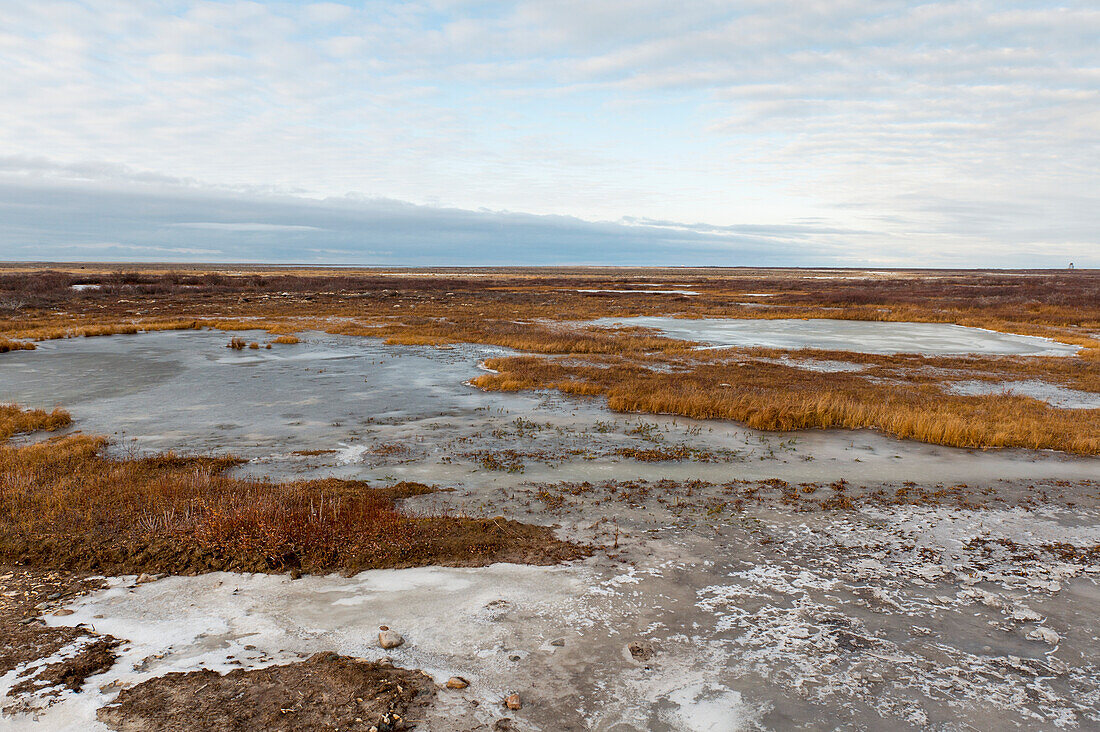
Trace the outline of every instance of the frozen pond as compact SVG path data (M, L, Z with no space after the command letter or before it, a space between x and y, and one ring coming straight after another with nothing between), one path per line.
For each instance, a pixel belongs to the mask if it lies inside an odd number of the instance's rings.
M841 350L875 354L916 353L927 355L1034 355L1067 356L1077 353L1078 347L1039 337L1004 333L950 324L819 319L689 319L641 316L629 318L606 318L592 321L600 326L616 324L656 328L668 337L705 343L718 347L764 347L768 348Z
M698 291L671 289L579 289L575 292L586 293L625 293L654 294L670 294L693 295L698 295Z

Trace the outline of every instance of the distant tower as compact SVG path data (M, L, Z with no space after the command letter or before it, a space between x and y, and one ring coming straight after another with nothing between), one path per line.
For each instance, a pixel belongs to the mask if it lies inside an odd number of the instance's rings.
M1070 262L1068 268L1071 272L1074 268L1074 266L1073 262Z

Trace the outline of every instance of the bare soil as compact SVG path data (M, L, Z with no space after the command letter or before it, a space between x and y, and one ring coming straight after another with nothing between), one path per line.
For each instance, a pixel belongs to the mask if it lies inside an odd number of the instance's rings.
M64 603L103 586L103 581L68 572L44 571L22 567L0 566L0 649L0 676L24 665L48 657L71 645L83 643L77 652L55 663L29 666L21 673L22 677L2 703L6 713L18 711L33 703L32 696L42 699L56 696L64 689L79 690L87 678L110 668L116 658L114 650L120 641L109 636L101 636L83 628L47 627L36 618L41 614L54 611Z
M362 730L395 731L413 728L435 694L435 683L423 672L397 668L382 662L369 662L332 653L319 653L302 662L253 670L238 669L223 675L207 669L186 673L171 673L123 690L114 703L98 711L98 718L113 729L128 732L171 730L175 732L228 732L240 730Z

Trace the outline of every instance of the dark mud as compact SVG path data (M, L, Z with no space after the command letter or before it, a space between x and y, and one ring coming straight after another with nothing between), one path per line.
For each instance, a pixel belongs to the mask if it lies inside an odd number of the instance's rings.
M294 730L332 730L392 732L414 728L418 717L436 694L432 679L418 671L396 668L385 663L368 662L331 653L320 653L302 662L253 670L238 669L223 675L207 669L185 673L170 673L123 690L114 703L98 711L98 718L112 729L127 732L151 732L164 729L179 732L232 732L243 730L289 731Z

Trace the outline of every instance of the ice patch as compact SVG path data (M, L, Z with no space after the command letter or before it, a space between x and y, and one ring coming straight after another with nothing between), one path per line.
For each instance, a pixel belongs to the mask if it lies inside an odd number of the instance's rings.
M758 727L755 718L758 714L756 708L744 702L740 693L714 684L699 683L678 689L667 695L667 700L677 705L676 709L664 713L665 721L676 729L688 732L737 732Z
M631 290L625 289L578 289L577 292L584 293L633 293L656 294L669 294L698 295L698 291L669 289L635 289Z
M341 447L335 454L335 460L338 465L349 465L361 462L363 455L369 451L370 447L366 445L348 445L344 443L339 443Z
M732 319L710 318L691 319L644 316L627 318L606 318L594 320L593 324L652 327L672 338L708 343L713 347L762 347L784 349L801 349L808 348L880 354L917 353L928 355L974 354L1068 356L1076 353L1080 347L1040 337L998 332L977 328L941 323L854 321L830 319Z
M984 395L1008 395L1030 397L1062 409L1100 409L1100 394L1067 388L1038 380L1027 380L995 383L971 380L956 382L944 385L944 390L950 393L967 396Z

